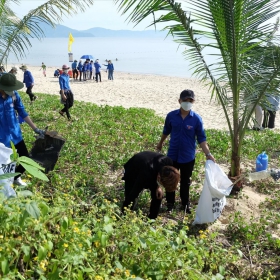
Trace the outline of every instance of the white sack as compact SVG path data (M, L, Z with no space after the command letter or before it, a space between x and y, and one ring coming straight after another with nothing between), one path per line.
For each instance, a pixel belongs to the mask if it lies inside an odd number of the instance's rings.
M226 198L230 193L233 186L231 181L228 177L219 166L219 165L210 160L207 160L205 166L205 179L203 189L200 196L198 205L196 209L196 216L193 224L197 224L210 223L215 221L221 214L223 209L226 204Z
M15 162L11 162L10 157L11 156L13 152L11 148L6 147L3 143L0 143L0 175L8 173L14 173L15 171L16 164ZM16 196L16 193L12 187L12 186L14 179L12 176L12 178L4 179L0 180L0 192L2 192L7 198Z

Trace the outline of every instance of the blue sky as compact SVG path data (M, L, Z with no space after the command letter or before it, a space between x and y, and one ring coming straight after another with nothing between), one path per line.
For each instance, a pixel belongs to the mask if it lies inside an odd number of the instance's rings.
M150 19L147 19L135 27L134 28L134 24L126 22L126 18L128 14L122 16L120 12L118 12L117 7L112 0L94 0L94 4L84 13L80 13L68 18L66 16L61 24L74 29L80 30L84 30L95 27L101 27L114 30L143 30L148 29L153 30L153 27L146 28L152 20L152 16ZM12 8L20 18L26 14L32 9L37 7L47 1L45 0L21 0L19 5L12 4ZM178 0L175 2L181 2L185 10L187 10L187 2L183 0ZM274 23L276 18L274 18L268 22ZM157 29L161 29L161 25L157 25Z
M61 24L74 29L80 30L84 30L95 27L101 27L109 29L118 30L124 29L127 30L145 30L146 26L148 26L150 21L148 20L134 28L134 24L125 22L127 15L122 16L119 11L118 13L117 7L112 0L95 0L93 5L86 12L80 13L69 18L65 18ZM47 1L37 0L22 0L20 5L13 4L13 10L20 18L26 14L32 9L37 7ZM152 27L147 29L153 29Z

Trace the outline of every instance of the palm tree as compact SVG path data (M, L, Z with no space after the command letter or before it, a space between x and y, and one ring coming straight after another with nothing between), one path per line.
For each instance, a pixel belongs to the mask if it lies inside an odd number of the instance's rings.
M50 0L43 4L32 10L21 19L17 17L15 13L11 9L11 3L19 3L19 0L1 0L0 3L0 64L7 60L9 53L13 53L18 58L23 57L27 49L32 46L29 38L36 38L40 39L44 37L44 33L39 24L44 23L48 24L54 27L57 23L61 22L64 16L69 16L86 10L89 6L93 4L94 0Z
M187 47L183 54L189 61L194 75L201 81L209 85L211 92L211 98L216 98L221 106L227 122L231 139L231 166L230 173L231 177L240 175L240 160L244 136L257 104L265 104L265 93L279 94L280 54L280 49L275 43L277 25L267 22L279 12L279 0L195 0L191 1L187 11L183 10L182 4L172 0L114 0L122 14L129 13L128 20L137 25L144 19L152 15L153 20L150 26L164 23L166 26L163 30L168 30L168 34L174 36L174 41ZM215 62L209 63L209 56L215 57Z

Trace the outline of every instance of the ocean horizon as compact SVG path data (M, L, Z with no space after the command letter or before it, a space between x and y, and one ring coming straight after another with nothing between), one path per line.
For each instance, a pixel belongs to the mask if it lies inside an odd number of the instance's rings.
M188 61L183 57L182 53L185 49L185 46L180 46L170 38L127 38L121 37L117 38L107 37L77 37L72 45L73 59L79 60L82 55L92 55L95 59L99 59L100 64L106 64L106 60L111 59L114 65L115 71L131 73L149 74L158 75L184 77L189 78L193 74L190 70ZM68 38L44 38L43 40L31 39L32 47L26 52L26 56L18 61L15 56L11 54L8 59L8 64L17 66L23 64L40 67L43 61L47 67L53 67L60 68L64 64L70 64L68 52Z

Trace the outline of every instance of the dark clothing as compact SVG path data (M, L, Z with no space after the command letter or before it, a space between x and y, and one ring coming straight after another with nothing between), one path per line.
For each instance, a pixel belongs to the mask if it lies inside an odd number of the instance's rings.
M182 206L184 207L187 205L189 209L189 191L191 183L190 177L192 176L192 173L195 162L195 160L192 161L187 163L183 163L173 162L173 166L179 170L180 170L181 177L180 184L180 194ZM168 204L170 205L174 205L175 203L175 192L167 192L166 195L166 199Z
M29 96L31 102L32 101L35 99L35 96L32 92L33 85L32 87L32 85L28 87L27 88L26 92Z
M276 111L264 110L264 115L262 127L267 128L267 127L270 128L274 128L275 126Z
M73 105L74 101L74 97L72 91L70 90L65 90L64 93L65 94L67 98L64 104L64 108L60 111L65 112L66 112L66 114L69 121L71 118L71 116L69 110Z
M101 73L99 72L97 73L96 71L96 82L98 82L98 77L99 75L99 80L101 83Z
M54 77L59 77L60 75L59 70L55 70L54 73Z
M73 79L76 79L77 81L79 74L77 69L73 69Z
M20 157L23 156L29 157L29 154L26 146L24 140L21 140L20 142L15 145L15 147L17 151L17 152ZM16 174L17 172L21 173L20 175L16 176L15 176L14 180L15 180L20 177L23 172L24 174L25 169L22 165L18 165L15 170Z
M152 202L151 201L149 218L153 219L157 218L159 211L161 203L161 199L157 199L156 195L156 191L158 187L157 180L157 176L158 174L164 166L173 166L173 162L170 158L159 153L149 151L145 151L134 155L124 166L125 171L124 175L123 180L125 180L125 200L123 204L123 208L129 206L132 202L132 209L136 199L140 193L144 189L149 189L151 193Z

